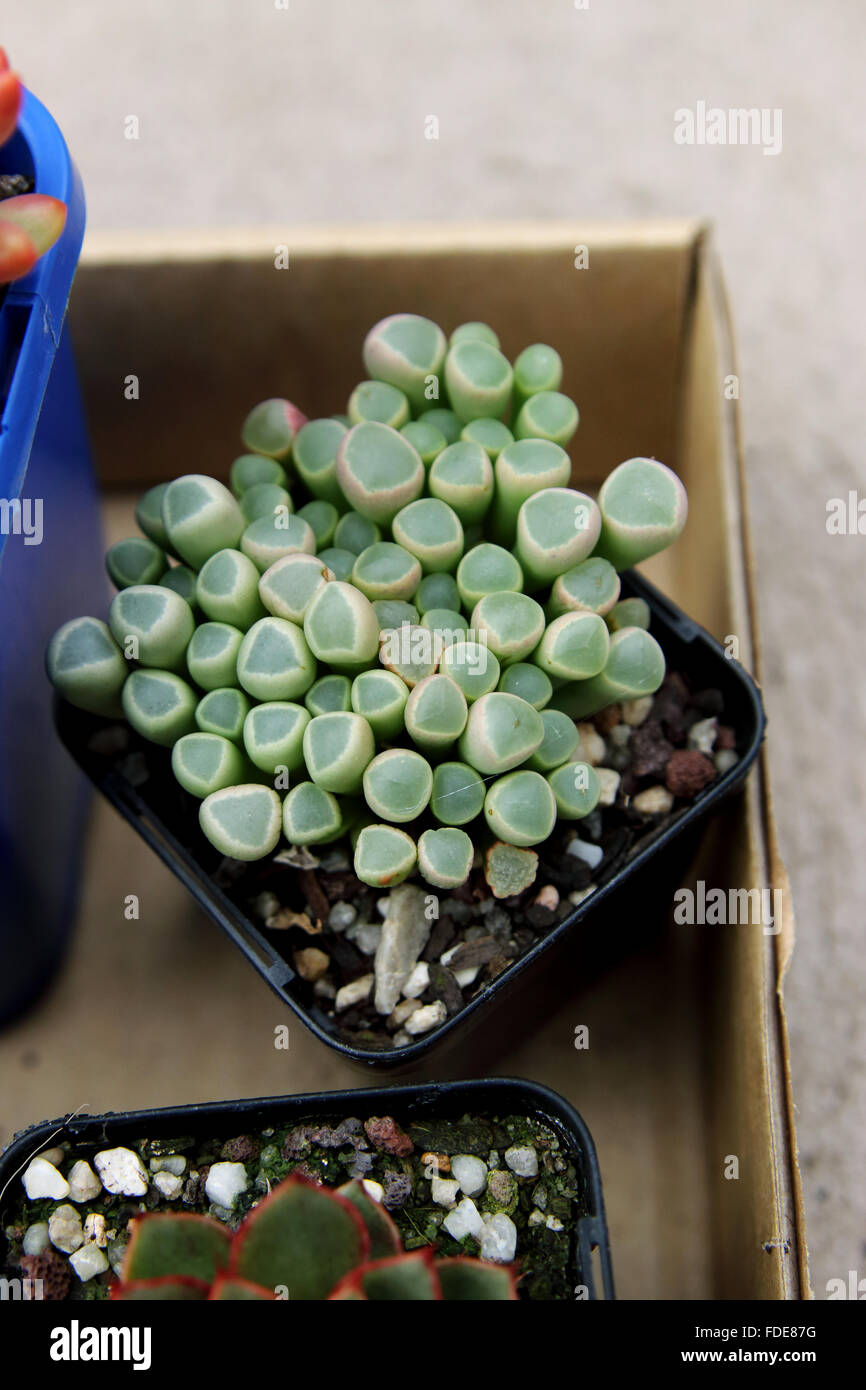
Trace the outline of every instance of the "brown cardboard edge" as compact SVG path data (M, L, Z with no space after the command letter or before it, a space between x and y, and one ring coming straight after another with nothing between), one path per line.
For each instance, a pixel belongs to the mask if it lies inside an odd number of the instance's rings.
M501 250L512 248L559 249L576 241L628 249L693 245L702 225L696 219L680 218L632 222L567 220L536 221L404 223L311 224L164 230L123 229L87 232L80 261L86 266L156 261L177 262L273 255L274 247L284 245L297 254L330 256L343 253L354 257L369 252L411 255L420 251L450 249L457 241L462 252Z
M799 1167L788 1030L784 1000L784 978L791 961L795 940L795 925L789 878L781 855L774 815L767 749L763 747L753 778L764 841L761 851L763 882L781 889L783 906L781 930L767 941L767 956L770 969L767 984L768 1025L765 1056L771 1089L769 1099L789 1161L783 1170L775 1153L776 1172L787 1179L787 1199L795 1234L799 1289L789 1296L810 1300L815 1297L810 1282L803 1188ZM754 547L750 522L742 417L737 398L724 401L722 424L735 466L735 493L733 499L739 515L739 524L729 528L730 574L743 576L742 602L749 640L749 665L756 680L761 685L760 625L756 593ZM710 225L702 227L695 250L707 279L707 286L715 307L723 365L739 378L731 310Z

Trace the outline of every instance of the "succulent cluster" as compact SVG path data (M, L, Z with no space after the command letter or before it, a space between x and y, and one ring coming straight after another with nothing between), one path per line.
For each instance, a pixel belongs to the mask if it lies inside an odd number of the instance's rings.
M375 887L393 886L417 871L433 887L454 888L468 880L481 832L494 842L524 848L547 840L558 817L574 821L591 813L599 797L598 776L581 754L575 724L615 701L637 699L659 689L666 667L642 600L620 599L619 572L672 543L686 520L686 494L677 476L654 459L634 458L614 469L595 498L572 487L568 445L579 422L575 404L559 391L562 363L553 348L534 344L510 364L486 324L463 324L449 338L429 319L401 313L377 323L363 343L367 378L351 393L347 415L309 421L288 400L270 399L253 408L241 431L245 452L231 465L230 488L207 475L186 475L146 492L136 512L142 534L111 546L106 565L117 590L106 623L88 616L62 626L47 650L47 673L65 699L97 715L124 716L141 736L169 748L177 781L201 802L199 824L220 853L243 861L265 857L284 835L292 845L322 844L351 833L358 878Z
M122 1301L163 1300L203 1301L350 1300L514 1300L517 1295L512 1267L487 1263L468 1257L436 1258L430 1246L405 1253L396 1224L357 1179L333 1191L293 1175L250 1212L234 1234L211 1217L180 1213L152 1214L136 1220L124 1260L122 1279L112 1287L112 1298Z
M28 273L36 262L55 242L64 228L67 208L60 200L43 194L19 191L19 184L26 188L29 182L21 176L14 176L0 185L0 285L13 281ZM22 87L17 74L10 70L6 52L0 47L0 147L15 134L22 98Z

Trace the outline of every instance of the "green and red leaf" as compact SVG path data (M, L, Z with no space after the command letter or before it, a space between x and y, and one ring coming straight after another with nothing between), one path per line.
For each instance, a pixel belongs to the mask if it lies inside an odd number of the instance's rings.
M398 1228L382 1205L371 1197L360 1181L353 1180L336 1189L337 1193L356 1207L367 1229L370 1241L369 1250L369 1258L374 1261L398 1254L402 1252L402 1242Z
M209 1295L209 1284L202 1280L180 1276L162 1277L112 1283L110 1290L110 1300L115 1301L206 1301Z
M439 1301L443 1297L431 1247L427 1247L416 1251L366 1263L346 1277L332 1292L331 1301L355 1298L362 1298L369 1301Z
M224 1226L211 1218L193 1214L167 1213L148 1215L135 1220L132 1235L123 1262L123 1282L128 1283L167 1277L180 1277L203 1281L209 1287L219 1273L228 1266L231 1247L231 1235Z
M445 1301L514 1300L518 1298L514 1266L491 1264L467 1257L458 1257L436 1260L435 1267L441 1285L442 1297Z
M291 1301L323 1300L348 1273L366 1260L370 1243L366 1227L356 1207L339 1194L292 1175L252 1211L233 1240L229 1273L272 1289L285 1288Z
M275 1301L276 1296L274 1291L251 1281L227 1275L219 1275L211 1288L209 1295L209 1301Z

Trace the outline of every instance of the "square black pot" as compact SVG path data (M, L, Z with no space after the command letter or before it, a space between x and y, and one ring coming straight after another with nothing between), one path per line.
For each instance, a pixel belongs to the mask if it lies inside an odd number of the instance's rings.
M317 1037L348 1060L372 1069L408 1070L444 1045L462 1046L471 1026L485 1033L486 1052L493 1054L508 1042L508 1030L495 1021L494 1005L525 989L529 978L580 930L581 941L592 937L591 929L627 900L627 890L639 890L646 902L652 893L666 894L677 878L673 861L683 858L694 844L696 828L743 783L759 751L766 722L758 687L741 665L727 656L720 644L647 581L632 573L623 577L622 595L643 597L651 608L651 630L662 646L669 670L680 670L696 689L718 688L723 698L725 722L734 728L740 761L712 782L668 822L640 838L619 870L440 1027L408 1045L383 1049L349 1042L281 952L274 933L266 934L243 907L248 891L235 897L218 868L224 861L198 828L197 803L178 786L171 771L169 752L141 740L124 725L124 749L113 753L101 752L106 722L81 713L62 701L56 701L56 727L67 749L109 801L156 852L280 997ZM144 775L140 778L130 769L136 764Z
M543 1122L556 1133L578 1176L577 1217L570 1235L570 1286L583 1286L587 1300L612 1300L615 1296L600 1172L592 1137L580 1115L560 1095L536 1083L518 1079L496 1078L239 1100L84 1116L37 1124L18 1134L0 1156L0 1270L5 1262L6 1241L3 1232L9 1220L9 1192L30 1159L42 1149L65 1138L74 1142L113 1146L148 1138L173 1138L180 1133L201 1139L305 1121L331 1122L362 1113L392 1113L403 1126L424 1118L453 1119L468 1113L483 1117L522 1115Z

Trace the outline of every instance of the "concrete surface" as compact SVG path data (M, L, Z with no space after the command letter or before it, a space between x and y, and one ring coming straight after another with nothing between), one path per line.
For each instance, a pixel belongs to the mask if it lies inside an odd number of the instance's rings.
M860 845L866 705L859 618L864 537L828 535L825 504L863 485L863 273L866 9L851 0L825 6L731 0L723 3L549 0L531 7L520 0L286 1L142 0L132 9L101 0L74 7L52 0L30 0L3 16L1 37L24 76L56 113L85 176L92 228L428 218L709 216L717 225L741 348L742 393L758 564L777 809L799 917L799 941L787 990L814 1288L822 1298L828 1279L866 1270L866 1191L862 1181L866 1087L862 930L866 882ZM759 146L676 145L674 111L706 106L782 108L782 152L765 156ZM140 139L125 139L124 121L138 116ZM424 138L430 115L439 118L439 140Z

